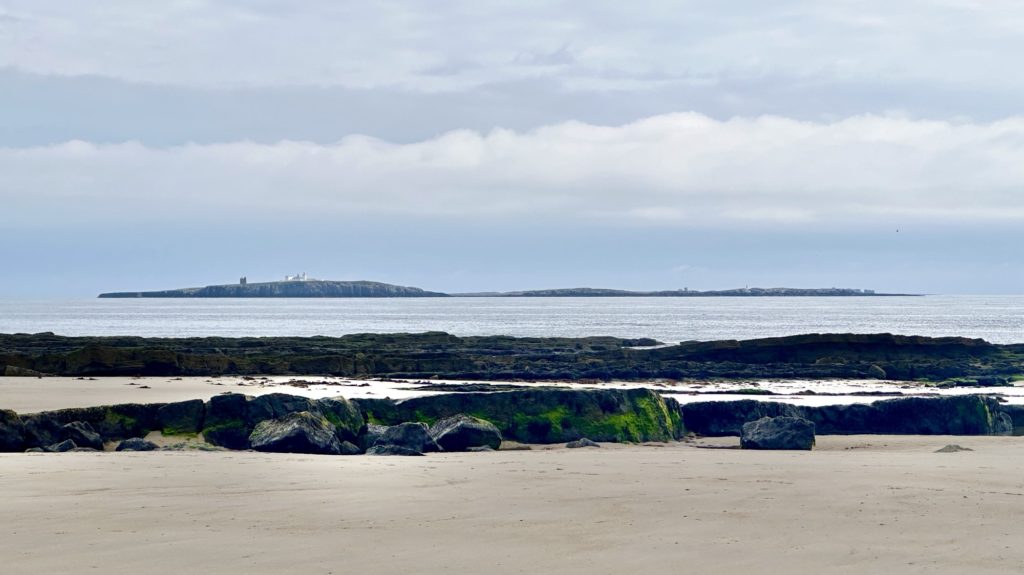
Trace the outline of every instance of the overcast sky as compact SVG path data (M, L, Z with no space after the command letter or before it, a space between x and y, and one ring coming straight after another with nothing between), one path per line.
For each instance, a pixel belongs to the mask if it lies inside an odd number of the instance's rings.
M1024 5L1001 0L602 2L349 2L334 0L162 0L0 0L0 259L0 296L91 296L100 291L167 288L266 279L302 271L328 279L374 279L448 292L588 286L642 289L711 289L749 286L854 287L934 293L1024 293L1024 76L1017 71L1024 48Z

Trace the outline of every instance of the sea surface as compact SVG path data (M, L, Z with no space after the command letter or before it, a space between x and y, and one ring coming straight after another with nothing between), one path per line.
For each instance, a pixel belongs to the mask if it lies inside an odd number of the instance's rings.
M569 337L604 335L632 338L649 337L668 343L690 340L744 339L810 333L844 332L977 337L996 343L1024 343L1024 296L942 296L915 297L603 298L415 298L375 299L89 299L43 300L0 299L0 333L52 332L63 335L124 335L174 337L205 336L336 336L355 333L443 331L458 335L564 336Z

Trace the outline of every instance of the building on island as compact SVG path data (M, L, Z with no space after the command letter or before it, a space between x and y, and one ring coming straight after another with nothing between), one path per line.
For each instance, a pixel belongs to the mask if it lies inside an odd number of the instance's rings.
M239 280L239 284L242 285L247 285L247 278L246 276L242 276Z
M305 271L300 274L292 275L286 275L284 281L309 281L310 279Z

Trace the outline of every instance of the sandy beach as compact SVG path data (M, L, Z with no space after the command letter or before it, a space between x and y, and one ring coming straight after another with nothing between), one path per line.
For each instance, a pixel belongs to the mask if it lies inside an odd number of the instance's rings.
M853 436L821 438L814 452L754 452L684 444L623 446L570 450L562 448L473 454L438 454L417 458L339 457L228 452L0 454L0 517L4 517L0 547L6 573L144 572L149 573L426 573L463 572L595 574L656 570L709 573L767 572L772 573L1019 573L1024 566L1018 520L1024 509L1024 476L1019 472L1024 443L1013 437L923 437ZM933 453L950 442L974 449L970 452ZM730 446L736 441L722 438L704 446Z

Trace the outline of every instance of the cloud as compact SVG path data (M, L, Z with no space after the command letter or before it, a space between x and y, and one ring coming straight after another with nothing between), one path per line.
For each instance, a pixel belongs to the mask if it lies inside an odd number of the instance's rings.
M437 4L403 0L384 3L311 0L297 4L281 0L142 3L132 0L44 3L33 0L8 0L5 14L22 22L0 37L0 65L41 74L102 76L130 81L185 86L340 86L365 89L398 87L417 92L453 92L496 83L555 77L567 90L644 90L670 83L714 83L718 78L761 79L768 77L814 78L820 81L931 81L982 87L1022 87L1015 56L1023 47L1024 11L1016 1L912 0L898 3L876 0L821 3L810 0L721 2L644 0L633 2L479 2L464 0Z
M1024 221L1024 117L988 123L957 123L878 116L857 116L829 123L800 121L771 116L720 121L695 113L660 115L617 127L565 122L525 132L460 130L406 145L358 135L328 145L289 141L269 145L246 142L154 148L135 143L101 145L80 141L35 148L0 148L0 199L7 208L42 227L84 217L106 222L120 218L151 221L253 218L262 221L289 218L399 217L411 221L468 218L508 223L544 220L701 228L758 225L834 225L852 227L894 221L934 223Z

